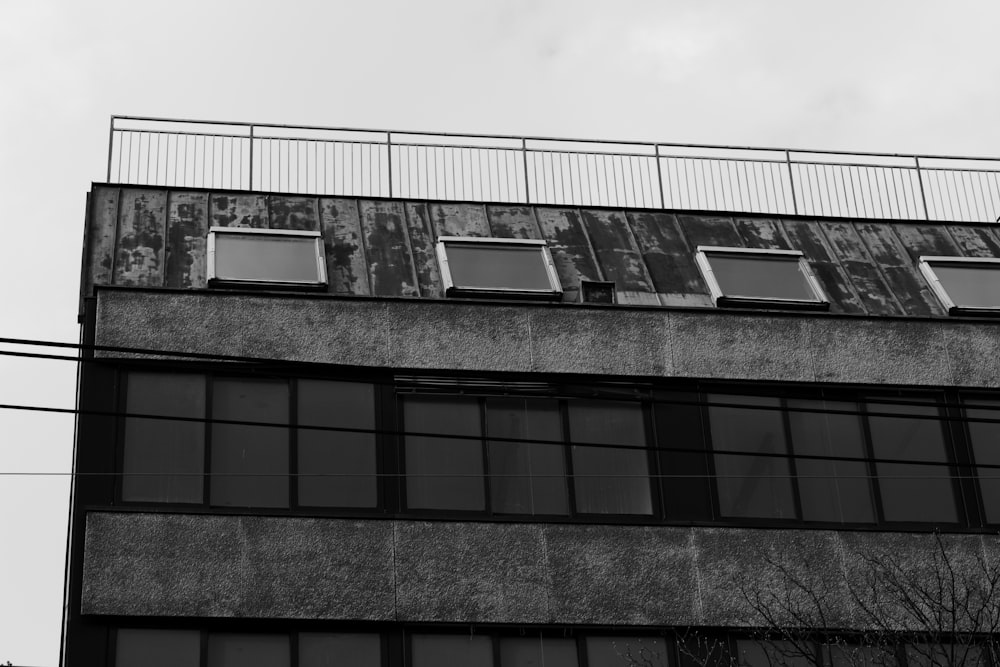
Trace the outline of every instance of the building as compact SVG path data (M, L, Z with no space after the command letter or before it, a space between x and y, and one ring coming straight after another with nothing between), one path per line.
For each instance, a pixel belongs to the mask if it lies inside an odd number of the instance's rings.
M548 140L436 138L390 133L324 139L315 129L213 128L115 118L107 183L95 183L88 197L81 313L83 342L63 647L63 665L386 665L697 665L685 647L692 636L753 661L754 629L773 629L755 595L788 589L793 574L840 611L827 625L864 640L865 621L849 605L866 554L887 554L919 570L946 552L950 568L1000 559L999 426L990 421L1000 403L1000 236L993 224L1000 201L997 173L857 156L820 164L782 150L779 158L679 156L683 147L623 146L582 153ZM903 646L898 658L915 667L921 659ZM945 640L968 643L957 628Z

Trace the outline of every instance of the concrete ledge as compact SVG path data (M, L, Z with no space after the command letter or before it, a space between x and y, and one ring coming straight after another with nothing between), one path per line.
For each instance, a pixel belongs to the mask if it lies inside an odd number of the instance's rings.
M99 289L97 305L97 343L104 345L387 368L562 373L744 380L996 388L1000 382L1000 322L862 318L707 310L601 308L350 298L308 298L199 291Z
M803 591L789 584L795 578L824 600L826 621L831 626L862 629L863 623L851 593L866 594L866 558L893 558L913 581L927 581L941 565L936 560L944 549L960 576L971 581L983 575L979 561L999 567L1000 541L996 536L916 534L838 531L634 526L323 519L92 511L88 514L84 561L82 613L96 615L279 618L454 623L570 624L749 627L764 625L755 597L772 595L804 605ZM778 617L789 610L779 604L769 611Z

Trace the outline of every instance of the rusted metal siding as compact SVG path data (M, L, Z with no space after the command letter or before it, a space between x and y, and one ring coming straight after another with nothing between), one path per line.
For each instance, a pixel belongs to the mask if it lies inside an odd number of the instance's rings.
M207 217L208 195L203 192L169 192L165 285L174 288L204 288L207 284L207 274L206 253L208 226Z
M320 230L323 235L330 293L339 294L370 295L369 271L363 243L358 204L355 199L320 199Z
M696 215L654 211L495 204L377 200L148 188L119 188L97 185L90 196L82 291L90 295L94 285L165 286L184 290L206 287L206 237L210 225L319 231L323 234L331 294L444 298L435 245L440 235L547 240L564 291L563 302L578 302L580 280L613 280L621 305L713 307L707 288L693 258L698 245L802 251L831 301L830 312L874 316L947 317L916 265L920 255L1000 257L1000 236L991 226L842 220L813 220L797 217Z
M360 201L361 220L368 260L373 295L380 296L418 296L419 294L409 243L403 203L395 201Z
M120 210L113 279L114 284L130 286L162 286L164 274L165 237L166 225L166 191L134 190L123 190L121 195Z

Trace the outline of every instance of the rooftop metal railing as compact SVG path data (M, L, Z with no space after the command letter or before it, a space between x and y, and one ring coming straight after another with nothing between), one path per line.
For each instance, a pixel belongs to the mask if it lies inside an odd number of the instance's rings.
M553 138L393 131L111 116L107 179L109 183L265 191L304 194L638 208L748 212L816 216L996 223L1000 214L1000 158L912 155L647 142L570 140Z

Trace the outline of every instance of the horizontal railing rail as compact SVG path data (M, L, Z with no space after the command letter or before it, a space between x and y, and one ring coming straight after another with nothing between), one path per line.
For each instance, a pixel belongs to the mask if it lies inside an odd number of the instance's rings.
M554 138L380 130L111 116L107 179L111 183L280 192L284 193L635 208L745 212L815 216L969 222L996 222L1000 216L1000 158L892 154L651 142L577 140Z

